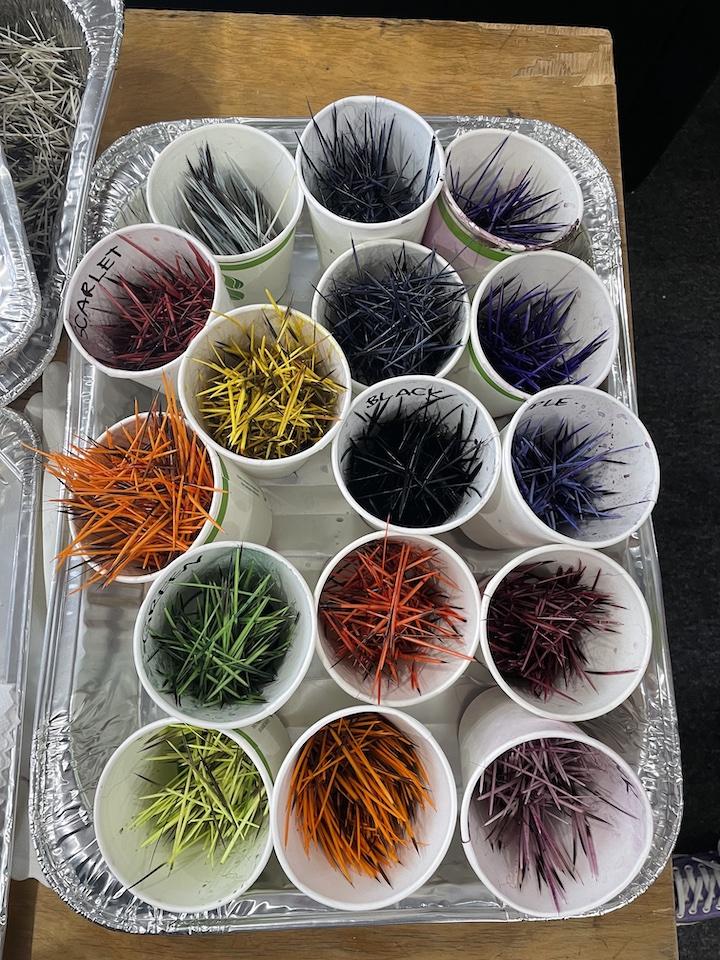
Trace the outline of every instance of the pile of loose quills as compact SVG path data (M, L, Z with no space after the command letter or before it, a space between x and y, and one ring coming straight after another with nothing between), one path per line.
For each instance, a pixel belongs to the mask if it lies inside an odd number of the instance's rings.
M39 282L43 284L48 275L58 214L63 200L66 177L84 85L80 56L87 56L80 48L65 46L58 37L45 32L33 13L20 23L0 28L0 135L15 188Z

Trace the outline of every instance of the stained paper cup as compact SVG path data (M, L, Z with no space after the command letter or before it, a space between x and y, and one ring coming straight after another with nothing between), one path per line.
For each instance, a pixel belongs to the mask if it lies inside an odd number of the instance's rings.
M132 821L143 808L141 797L151 791L147 781L137 774L147 775L148 744L165 728L175 726L174 722L163 719L150 724L135 732L118 747L104 768L96 792L94 806L94 826L100 852L114 876L134 895L152 906L178 913L213 910L237 898L257 880L269 860L272 850L272 836L267 818L251 844L238 845L223 865L218 854L213 865L202 848L187 851L171 868L154 869L163 863L162 848L154 844L142 847L143 840L152 833L152 824L133 829ZM223 732L254 765L260 775L269 800L272 796L272 779L265 761L248 738L229 730Z
M295 743L285 759L276 780L271 810L271 824L276 855L289 880L299 889L314 900L339 910L354 911L370 911L392 905L409 896L430 879L443 859L454 834L457 814L457 794L453 774L448 761L440 747L427 728L413 718L399 711L385 707L357 706L338 711L313 724ZM293 769L304 744L318 731L328 724L341 718L364 713L376 713L390 721L404 734L412 739L428 774L430 791L434 806L420 811L415 824L419 850L405 853L402 863L392 868L388 874L391 887L365 875L353 875L351 884L329 863L320 848L311 848L307 856L301 838L291 815L287 843L285 839L286 812Z
M491 498L499 477L500 467L500 448L498 431L494 422L477 398L457 384L427 376L408 376L381 381L360 393L355 399L333 442L332 451L332 465L335 479L342 494L351 507L373 528L398 533L404 533L432 535L446 532L466 523L480 512ZM356 500L347 486L345 460L353 440L364 432L366 418L376 404L387 401L384 415L390 417L401 407L405 412L421 408L429 399L434 399L441 411L448 414L446 423L453 428L463 414L467 427L477 417L473 439L483 445L482 466L474 484L475 489L468 492L455 515L444 521L425 528L406 528L373 515Z
M330 444L337 433L350 405L351 397L351 379L349 367L340 347L328 331L314 323L310 317L293 310L293 316L302 324L302 334L307 343L317 343L319 354L324 364L326 376L342 386L343 390L338 396L335 414L337 418L319 441L309 448L291 456L272 460L263 460L246 457L225 448L209 434L198 401L198 393L204 389L207 379L205 363L216 361L215 346L233 340L240 343L249 343L250 334L253 330L257 338L267 333L269 325L277 332L281 324L271 304L260 304L235 309L209 324L192 343L183 360L178 380L180 402L188 420L210 449L214 450L226 464L239 468L246 474L264 480L291 475L313 456ZM280 306L283 312L288 308Z
M137 382L152 389L163 389L163 375L175 382L183 353L168 363L144 370L120 368L108 362L111 345L105 330L108 316L116 312L107 291L117 294L115 281L121 278L134 282L145 272L152 272L158 268L152 258L156 257L172 263L180 256L194 264L196 257L206 261L214 273L214 298L207 316L208 321L230 306L218 262L204 244L177 228L158 224L138 224L116 230L96 243L81 260L68 283L63 300L62 311L65 328L72 343L86 360L109 377ZM139 245L146 253L135 248L131 243Z
M357 266L375 276L381 276L385 270L404 250L408 263L414 266L432 256L435 273L443 273L448 284L456 283L459 288L465 288L458 275L443 258L419 244L401 240L383 239L359 244L338 257L325 271L317 286L312 305L312 318L321 325L333 333L332 317L325 299L335 282L344 282L357 276ZM438 363L436 369L428 370L426 374L444 378L456 367L465 350L470 334L470 299L464 292L454 329L447 339L447 344L457 344L454 350L446 354ZM353 390L357 393L369 386L355 377L351 367Z
M631 882L643 865L649 853L653 835L653 815L647 795L637 775L621 757L603 743L590 737L574 724L538 718L510 701L498 689L481 693L470 705L460 720L459 735L463 788L460 816L461 837L463 849L472 868L482 882L500 902L527 915L548 918L570 917L592 910L611 900ZM558 910L547 887L539 888L534 876L528 876L519 889L516 874L506 850L492 849L486 838L486 828L476 799L482 773L493 761L518 745L534 740L554 738L587 744L602 756L603 762L598 774L598 785L624 812L610 810L609 823L593 823L593 839L597 850L598 878L593 877L588 865L581 882L568 881L565 887L566 899Z
M190 549L210 543L221 536L236 539L251 539L255 542L266 543L270 536L272 516L266 497L262 490L233 465L224 463L213 450L207 447L213 474L214 491L208 513L216 522L205 521ZM114 577L113 583L137 584L148 583L157 579L163 571L150 572L129 568L131 572ZM112 426L97 439L96 443L102 444L108 436L117 437L136 424L136 416L130 416ZM80 530L76 519L69 516L70 533L74 539ZM85 562L96 571L104 573L106 569L89 557L84 557ZM148 414L141 414L139 420L142 425Z
M589 387L599 387L607 377L617 352L619 329L617 312L602 281L592 269L580 260L562 252L548 250L520 254L495 265L480 283L473 300L470 330L470 347L469 378L465 385L475 393L494 418L513 413L534 394L519 389L505 379L493 366L486 354L478 325L480 305L491 290L516 280L520 282L522 294L538 287L542 290L551 288L557 295L576 291L575 300L565 329L568 342L574 342L571 353L577 352L605 333L606 339L578 370L574 382Z
M304 579L294 565L273 550L252 543L224 540L192 549L168 566L153 583L137 615L134 633L134 659L139 678L148 694L165 713L183 722L216 729L243 728L256 723L277 712L289 699L303 680L312 659L316 624L315 606L312 595ZM204 577L226 569L236 549L241 549L244 565L252 561L259 572L272 574L279 585L280 594L297 614L292 641L275 679L263 689L264 702L207 707L188 694L179 705L171 693L164 692L164 664L162 648L155 638L168 630L164 611L180 595L186 591L193 576Z
M444 152L432 129L424 119L404 105L381 97L353 96L336 101L315 114L300 136L296 159L297 174L308 205L312 227L323 269L355 243L388 238L421 242L432 206L441 190L445 173ZM335 110L339 129L346 123L362 123L368 110L380 123L394 121L390 156L400 168L412 157L405 170L409 180L419 173L418 180L423 180L433 142L435 146L427 195L415 210L397 219L379 223L361 223L338 216L325 207L316 195L311 165L307 161L316 162L322 154L318 130L324 136L330 135L335 123Z
M461 134L447 147L447 171L446 182L429 219L423 242L451 261L466 284L474 286L500 261L527 250L554 246L566 239L578 228L583 216L583 196L576 178L565 162L546 146L516 131L484 127ZM490 156L506 140L499 159L504 171L499 183L503 187L510 185L531 169L536 176L537 192L557 191L554 197L561 205L552 213L552 221L567 224L566 230L554 232L532 246L508 242L476 226L462 211L451 194L451 174L463 182L467 178L478 177Z
M439 540L426 536L389 533L387 541L406 542L418 550L435 550L438 573L456 585L452 591L444 585L450 604L465 618L465 622L457 624L459 636L452 642L448 641L448 649L465 655L460 657L447 653L442 664L426 664L420 669L419 678L421 692L413 689L408 678L398 685L382 683L382 704L397 708L414 706L438 695L448 689L464 672L475 655L480 632L480 595L474 576L464 560L451 548ZM386 533L371 533L356 540L337 554L328 564L320 576L315 591L315 600L318 610L317 651L323 666L340 687L356 699L368 703L377 703L374 674L366 678L347 660L338 661L336 650L327 637L319 607L325 586L334 573L352 553L365 544L372 544L385 539ZM436 656L443 658L443 654L437 651Z
M537 546L551 542L601 549L623 541L648 519L656 502L659 488L659 464L654 445L646 429L636 415L620 401L597 389L573 385L550 388L540 392L522 405L501 433L502 452L500 481L481 513L463 525L463 532L478 544L492 549ZM610 492L609 504L617 506L618 519L589 519L575 538L555 531L536 516L523 498L513 475L512 450L514 434L527 424L558 426L565 422L572 428L588 427L591 431L610 435L602 440L602 449L613 451L633 447L619 455L621 462L598 464L596 470L604 489Z
M295 173L294 160L288 150L269 134L246 123L214 123L200 126L181 135L161 151L152 165L147 184L147 202L152 219L159 223L177 224L181 185L187 168L187 161L196 162L200 150L209 145L219 169L224 169L227 156L238 165L249 181L261 191L274 211L278 213L279 235L253 251L231 255L217 255L229 296L235 304L265 302L267 289L277 300L283 297L288 285L297 223L303 208L303 197Z
M652 644L652 625L647 603L635 582L625 569L604 554L590 549L559 545L548 545L523 552L501 567L482 589L480 643L482 658L499 687L515 702L539 717L577 722L591 719L608 713L627 699L641 682L649 661ZM579 563L585 567L582 583L591 589L597 580L597 590L607 595L614 606L607 611L607 619L614 622L614 628L589 633L583 648L587 656L587 666L594 688L583 682L565 684L559 676L556 692L546 699L536 695L521 681L504 675L497 665L491 651L488 633L488 621L495 593L507 578L521 567L544 564L537 569L538 574L550 576L560 568L577 568Z

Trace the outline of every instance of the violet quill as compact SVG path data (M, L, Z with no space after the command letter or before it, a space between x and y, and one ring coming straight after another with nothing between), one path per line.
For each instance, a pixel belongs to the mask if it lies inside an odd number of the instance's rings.
M362 507L379 519L401 526L415 528L432 527L445 522L455 515L474 486L483 463L483 443L475 437L478 415L476 410L471 418L460 402L444 414L436 402L443 397L430 397L418 407L408 410L401 398L396 408L388 413L389 400L380 401L367 413L355 413L364 422L364 429L352 439L342 458L342 467L349 492ZM457 422L451 422L460 410Z
M518 567L509 573L494 591L488 608L487 637L495 665L506 679L522 684L536 697L546 700L555 694L574 700L565 689L579 683L595 689L591 676L601 672L588 669L588 647L595 635L616 630L618 624L613 618L613 610L618 608L609 595L598 589L600 569L591 583L587 583L586 568L580 560L575 567L558 565L552 570L548 561Z
M395 119L380 119L378 110L369 108L351 121L347 115L338 116L337 107L333 107L331 128L324 133L313 116L312 121L318 145L318 153L311 155L301 142L298 147L302 155L303 175L309 188L318 201L333 214L355 222L380 223L397 219L417 209L426 199L437 181L432 175L437 141L432 139L427 159L422 167L416 168L412 154L401 152L400 136L395 134Z
M602 465L624 465L624 461L614 458L633 446L614 450L604 444L610 433L592 433L589 424L573 427L564 419L553 425L527 422L515 433L512 443L512 470L520 493L534 514L556 532L576 535L590 520L619 519L620 504L609 504L607 500L614 492L602 486Z
M582 383L586 377L578 376L583 365L608 339L607 329L580 347L580 339L572 339L567 329L573 322L573 310L578 290L563 290L557 285L537 284L530 289L524 288L521 278L515 277L490 285L479 305L477 322L479 339L487 359L496 372L515 388L531 394L546 388L567 383Z
M569 225L556 220L561 203L557 189L543 190L531 166L525 171L508 175L501 156L509 138L505 138L470 174L463 178L458 170L452 167L452 152L448 161L448 178L451 195L460 209L470 221L489 234L501 240L530 248L542 245L563 234Z
M139 271L132 281L124 277L113 278L100 287L109 302L106 321L102 324L103 340L102 348L95 350L97 359L111 367L138 371L158 368L178 358L209 319L215 295L215 275L213 266L192 246L187 256L176 255L174 260L161 259L126 237L124 241L144 255L150 265Z
M262 191L249 180L231 156L225 155L220 163L208 144L198 150L197 161L187 160L187 167L179 189L175 215L177 226L203 241L216 255L225 256L255 251L277 236L284 227Z
M436 374L461 344L460 331L466 290L450 266L439 267L434 252L419 258L409 255L404 245L384 265L373 268L362 266L355 251L355 272L340 278L333 278L323 297L325 308L323 322L338 342L348 361L353 379L364 385L371 385L383 379L410 374Z
M593 831L595 824L608 824L618 815L633 816L616 804L598 784L601 774L605 779L606 760L596 749L584 743L556 738L531 740L514 747L488 765L480 777L476 801L480 806L480 815L486 831L486 839L493 849L503 849L514 871L518 890L527 882L535 883L538 889L548 888L557 911L561 911L568 883L583 883L587 870L593 878L599 876L599 866ZM624 780L628 790L634 789L617 767L617 776Z
M48 34L33 13L16 22L0 25L0 135L15 188L39 282L43 284L49 273L56 222L65 190L65 182L84 85L83 63L88 59L85 49L65 46L58 35Z

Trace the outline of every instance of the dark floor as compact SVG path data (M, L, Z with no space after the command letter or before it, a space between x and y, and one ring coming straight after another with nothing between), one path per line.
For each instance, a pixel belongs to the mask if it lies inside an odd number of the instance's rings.
M661 495L654 515L661 563L683 758L685 811L677 850L692 853L714 848L720 837L720 615L714 584L720 565L719 500L713 489L715 470L720 462L717 421L720 367L720 315L715 298L720 290L720 81L719 76L645 182L626 199L630 270L641 414L657 444L661 465ZM682 960L717 960L720 956L720 919L679 930Z

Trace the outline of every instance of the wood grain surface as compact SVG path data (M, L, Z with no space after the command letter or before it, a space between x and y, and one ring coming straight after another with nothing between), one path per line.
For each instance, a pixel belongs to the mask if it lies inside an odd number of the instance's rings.
M254 933L195 937L141 936L113 932L95 925L72 912L52 892L30 880L12 884L4 960L221 960L281 960L290 956L295 960L456 960L676 960L677 955L671 885L668 871L645 895L626 908L599 918L558 922L411 925Z
M611 172L622 204L619 145L611 38L607 30L470 23L287 17L127 10L124 44L101 141L101 150L133 127L166 119L209 116L302 116L341 96L374 92L403 102L422 113L516 115L546 119L571 130L595 150ZM346 960L412 956L412 960L454 960L458 957L503 960L673 960L677 955L670 873L667 869L659 881L642 897L627 908L597 919L544 923L498 924L448 924L302 931L185 938L134 937L105 930L77 916L51 892L33 881L12 883L5 960L123 960L246 957L262 960L293 954L299 960Z

